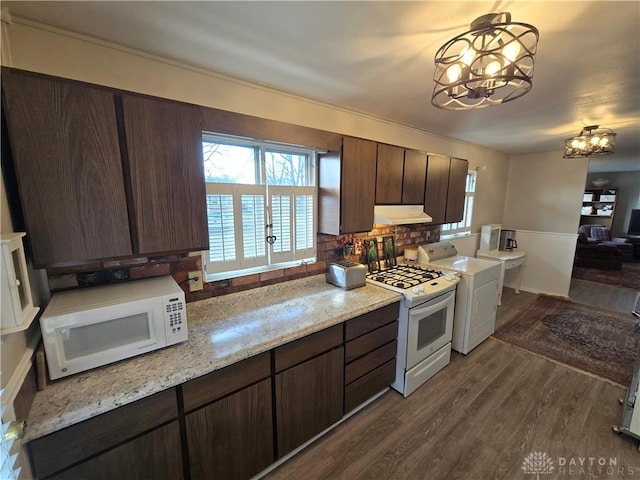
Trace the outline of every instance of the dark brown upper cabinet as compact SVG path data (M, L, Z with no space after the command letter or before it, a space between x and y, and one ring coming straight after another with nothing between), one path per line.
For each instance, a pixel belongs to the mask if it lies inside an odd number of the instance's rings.
M422 204L424 200L427 159L426 153L394 146L382 144L378 144L378 149L376 183L376 204L396 204L411 205Z
M447 204L445 223L460 222L464 216L464 212L466 188L466 179L468 172L468 161L463 159L450 158L450 169L448 185Z
M404 160L404 149L399 147L383 144L377 144L377 151L376 195L375 204L400 204L402 199Z
M466 179L468 168L468 161L439 155L429 154L427 162L427 170L425 196L424 198L425 212L433 218L433 224L439 224L456 222L462 220L464 212L464 206Z
M74 83L65 83L50 78L4 69L2 73L3 103L22 208L34 263L38 267L57 263L132 255L132 250L113 93Z
M427 163L427 156L425 152L415 150L405 149L404 156L404 169L402 195L402 204L409 205L415 205L422 204L424 200Z
M207 228L204 171L202 156L202 132L198 107L168 101L130 95L122 95L124 129L126 144L126 163L129 173L131 193L131 207L133 211L134 249L140 254L209 249Z
M350 137L343 137L341 152L333 151L319 156L319 211L318 228L321 233L336 235L359 232L367 232L373 229L376 177L376 163L377 143L372 141Z
M142 254L181 252L208 248L205 187L202 154L202 135L199 107L165 100L125 94L102 87L11 69L2 68L3 108L22 211L35 267L40 267Z

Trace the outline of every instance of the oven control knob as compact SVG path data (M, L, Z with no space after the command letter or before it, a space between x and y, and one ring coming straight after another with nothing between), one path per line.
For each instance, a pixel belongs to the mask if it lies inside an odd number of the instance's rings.
M445 275L445 280L449 281L450 282L454 281L456 277L455 276L455 275L450 273Z
M412 291L414 294L418 294L424 292L424 286L420 285L412 288Z

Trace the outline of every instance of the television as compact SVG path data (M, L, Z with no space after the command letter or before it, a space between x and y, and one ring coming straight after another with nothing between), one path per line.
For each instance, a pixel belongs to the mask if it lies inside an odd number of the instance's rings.
M640 209L632 209L629 223L627 233L627 235L640 236Z

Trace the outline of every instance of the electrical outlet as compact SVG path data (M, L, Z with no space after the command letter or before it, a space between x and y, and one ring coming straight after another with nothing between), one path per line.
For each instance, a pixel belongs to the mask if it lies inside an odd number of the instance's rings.
M200 291L203 290L203 283L202 276L203 278L203 273L199 271L193 271L188 273L188 278L192 281L189 281L189 286L190 292Z

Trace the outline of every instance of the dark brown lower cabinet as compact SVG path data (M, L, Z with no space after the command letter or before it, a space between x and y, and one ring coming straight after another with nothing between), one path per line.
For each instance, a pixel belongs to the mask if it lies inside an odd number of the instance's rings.
M276 407L278 456L282 457L342 418L343 414L344 364L344 347L339 347L280 373L276 375Z
M174 480L183 478L183 472L180 435L178 421L169 424L145 434L107 452L97 456L50 478L57 480L111 480L115 479L140 480L152 479L157 480Z
M180 435L178 425L178 410L175 387L164 391L74 425L31 442L27 444L36 478L93 479L174 479L181 478L183 474Z
M187 439L189 451L189 460L192 479L248 479L274 462L271 387L271 379L266 379L198 410L186 416Z

